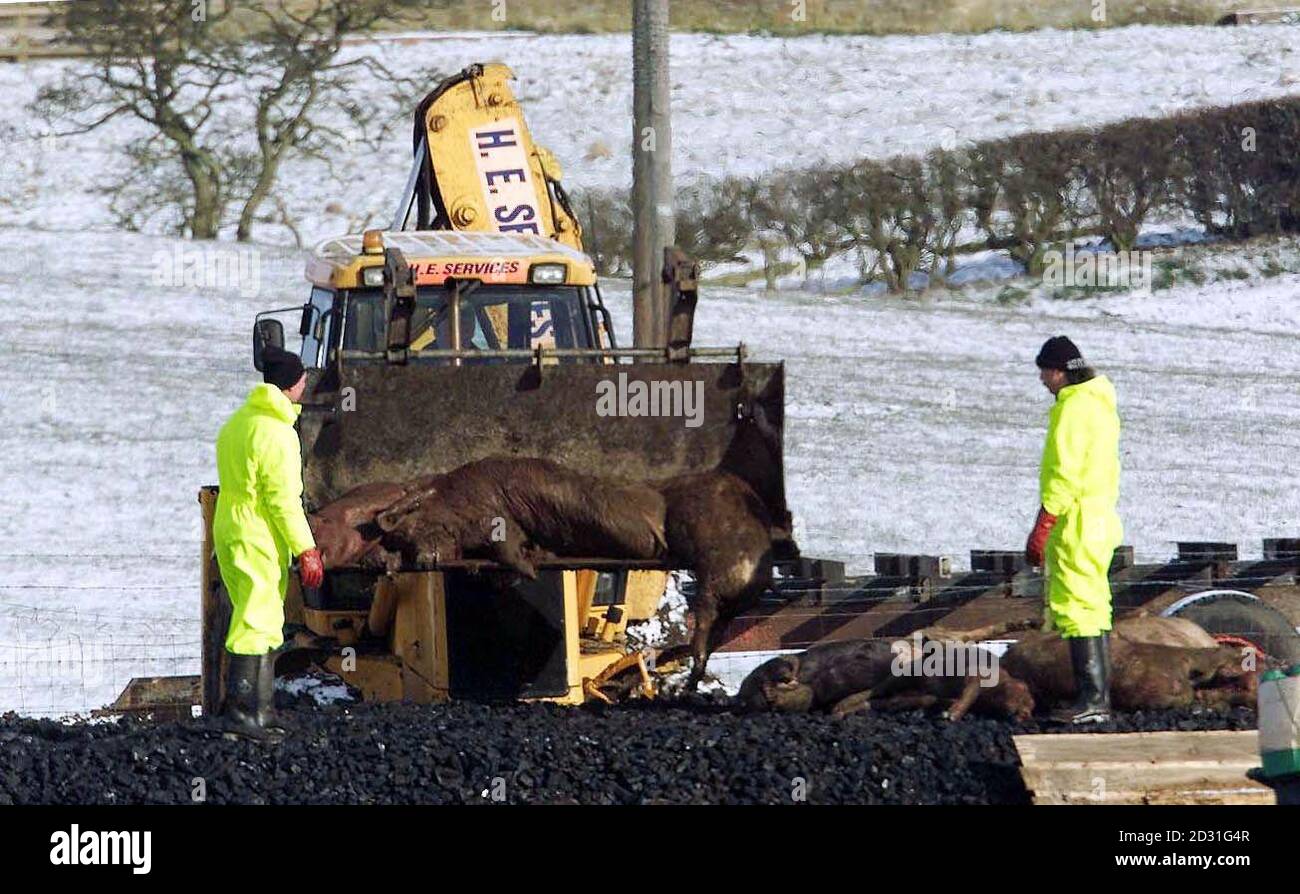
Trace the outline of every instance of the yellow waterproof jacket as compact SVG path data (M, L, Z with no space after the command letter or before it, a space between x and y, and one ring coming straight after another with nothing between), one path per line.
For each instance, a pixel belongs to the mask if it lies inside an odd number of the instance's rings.
M219 566L232 603L232 618L226 648L238 654L259 654L278 647L282 643L283 605L292 558L315 546L302 504L301 451L294 424L301 410L273 385L265 383L257 385L220 431L216 445L220 489L215 510L213 532Z
M1108 577L1113 553L1122 540L1124 530L1116 512L1120 473L1119 446L1120 425L1115 389L1107 377L1099 375L1085 382L1060 389L1051 411L1040 471L1040 498L1044 509L1059 518L1047 543L1046 563L1049 580L1048 601L1052 623L1066 636L1095 636L1111 627L1111 596Z

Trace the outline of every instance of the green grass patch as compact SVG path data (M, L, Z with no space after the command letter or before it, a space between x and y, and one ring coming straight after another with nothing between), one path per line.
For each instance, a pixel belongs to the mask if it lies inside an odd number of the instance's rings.
M1005 305L1024 303L1028 301L1031 293L1029 289L1019 287L1012 285L1005 285L998 292L996 298L997 303Z

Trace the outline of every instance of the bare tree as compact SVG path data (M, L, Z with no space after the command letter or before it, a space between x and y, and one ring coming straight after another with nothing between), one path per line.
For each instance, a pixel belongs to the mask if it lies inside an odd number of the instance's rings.
M133 118L148 125L148 132L125 142L122 149L128 168L106 190L123 225L139 230L164 210L172 215L173 229L199 239L214 239L233 215L237 240L247 240L286 160L297 155L323 158L346 145L359 142L374 147L399 119L397 110L412 107L417 91L427 88L437 75L398 76L369 52L341 53L346 39L417 6L419 0L310 0L281 4L240 0L88 0L70 6L64 39L89 53L89 65L74 65L60 82L39 91L34 109L66 135L94 132L118 118ZM283 204L271 219L292 225ZM360 95L355 91L358 76L371 78ZM167 174L183 175L183 187Z

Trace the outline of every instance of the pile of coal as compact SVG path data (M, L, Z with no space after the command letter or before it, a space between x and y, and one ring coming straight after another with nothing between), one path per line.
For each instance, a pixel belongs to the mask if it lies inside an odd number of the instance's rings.
M826 715L773 713L741 716L701 696L693 699L574 708L545 704L354 705L287 709L293 732L279 747L223 739L212 719L172 722L125 719L112 723L66 723L6 716L0 719L0 804L53 803L268 803L272 804L469 803L723 804L778 803L857 804L1026 803L1012 735L1051 729L976 717L953 723L920 712L835 719ZM1190 710L1123 714L1098 730L1253 729L1254 712L1240 708L1224 712Z

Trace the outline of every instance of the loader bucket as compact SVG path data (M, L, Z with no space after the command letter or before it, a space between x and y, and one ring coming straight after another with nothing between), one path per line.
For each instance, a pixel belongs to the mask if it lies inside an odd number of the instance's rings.
M583 473L627 481L651 481L719 468L737 474L752 485L771 513L776 539L789 541L790 519L785 500L782 460L784 367L779 363L749 363L737 359L730 362L673 362L615 363L567 362L454 365L369 363L349 363L314 373L301 421L305 491L309 510L318 508L358 485L382 481L401 481L449 471L474 460L499 456L547 458ZM658 394L659 415L629 415L642 408L628 398L643 388ZM674 405L668 396L687 391L702 397L702 406L687 418L682 400Z

